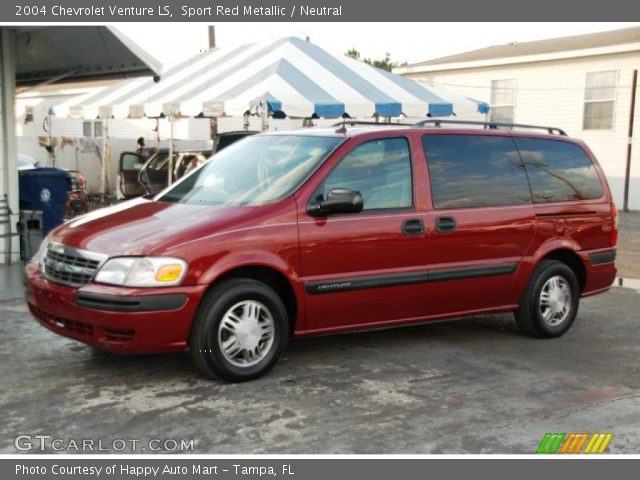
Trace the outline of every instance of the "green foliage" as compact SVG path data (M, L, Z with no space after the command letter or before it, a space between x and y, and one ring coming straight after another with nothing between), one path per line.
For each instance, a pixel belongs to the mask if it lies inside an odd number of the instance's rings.
M387 52L383 59L375 60L368 58L361 59L361 54L356 48L352 48L345 52L345 56L360 61L362 61L367 64L387 71L392 71L393 68L400 65L398 62L393 62L391 59L391 55Z
M350 48L345 54L345 56L349 57L356 60L360 60L360 53L357 49L353 48Z

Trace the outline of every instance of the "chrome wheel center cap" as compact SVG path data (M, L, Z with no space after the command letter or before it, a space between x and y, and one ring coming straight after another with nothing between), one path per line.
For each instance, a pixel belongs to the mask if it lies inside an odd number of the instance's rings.
M561 298L559 293L558 292L554 292L551 297L550 302L550 307L553 313L557 313L562 310L563 306L564 306L564 302Z
M260 327L257 321L248 318L240 323L237 328L237 337L239 345L243 348L252 350L257 347L260 339Z

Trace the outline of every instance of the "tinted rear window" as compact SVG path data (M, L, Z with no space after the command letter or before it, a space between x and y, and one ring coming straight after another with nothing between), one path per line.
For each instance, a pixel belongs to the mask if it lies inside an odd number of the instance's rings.
M520 152L521 157L526 167L535 203L580 200L598 198L602 196L603 192L601 184L595 168L590 159L580 147L574 144L561 141L537 139L514 138L515 142Z
M524 169L513 140L509 137L473 135L425 135L422 140L428 164L434 208L459 208L525 204L531 202L531 195Z

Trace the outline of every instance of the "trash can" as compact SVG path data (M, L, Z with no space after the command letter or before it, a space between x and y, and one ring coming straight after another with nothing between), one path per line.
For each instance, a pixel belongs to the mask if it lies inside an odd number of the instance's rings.
M66 171L55 168L44 167L19 171L19 204L21 210L42 211L42 231L44 235L54 228L63 223L65 216L65 211L67 196L71 186L71 175Z

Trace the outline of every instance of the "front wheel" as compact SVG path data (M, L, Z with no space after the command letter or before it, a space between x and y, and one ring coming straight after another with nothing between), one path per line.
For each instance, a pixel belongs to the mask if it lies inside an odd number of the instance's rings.
M515 313L516 322L523 332L532 336L547 338L559 337L568 331L576 317L579 305L580 289L576 276L572 269L562 262L550 260L543 260L534 271L527 288L521 300L519 308Z
M288 336L288 319L286 309L280 297L264 283L249 279L237 279L222 283L207 293L195 318L190 337L190 349L193 360L203 373L210 377L218 377L231 382L247 381L262 376L272 368L284 350Z

